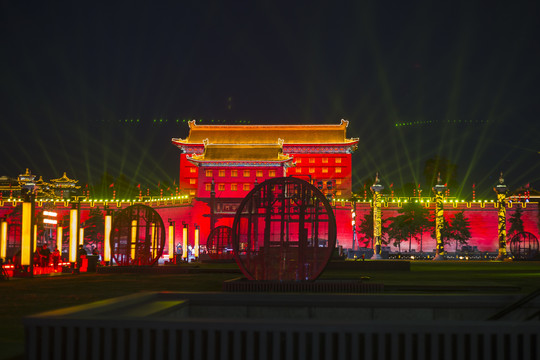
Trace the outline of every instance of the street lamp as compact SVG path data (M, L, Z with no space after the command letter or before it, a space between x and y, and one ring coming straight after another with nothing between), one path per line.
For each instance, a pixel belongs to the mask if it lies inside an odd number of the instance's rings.
M377 172L374 184L370 188L373 193L373 237L374 253L371 259L382 259L381 252L381 237L382 233L381 226L381 192L384 188L384 186L380 184L379 174Z
M507 257L506 244L506 195L508 190L506 185L504 183L503 173L501 171L499 179L499 182L493 190L497 193L498 215L498 244L499 242L498 255L496 260L503 260Z
M444 224L444 193L447 187L443 184L439 172L438 176L437 183L433 188L435 194L436 210L435 218L436 222L435 230L436 238L436 254L433 260L444 260L444 244L441 232L443 228Z

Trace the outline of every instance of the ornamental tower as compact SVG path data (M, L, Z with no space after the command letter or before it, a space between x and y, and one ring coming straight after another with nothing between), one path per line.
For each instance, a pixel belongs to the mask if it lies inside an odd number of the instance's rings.
M253 170L260 166L267 166L266 159L259 158L256 149L267 152L269 147L281 146L282 155L292 157L292 162L286 167L284 176L295 176L315 184L319 181L330 182L334 185L331 190L334 197L350 197L352 187L351 154L357 149L358 138L346 138L346 130L349 122L345 120L336 125L197 125L194 120L189 122L190 132L186 139L173 138L171 142L181 150L180 161L180 187L188 192L190 196L199 197L204 196L206 191L209 191L211 180L198 175L202 168L197 161L205 153L207 146L209 151L204 157L212 157L216 166L230 162L233 157L243 156L242 160L250 163ZM220 184L218 175L215 180L218 189ZM236 151L237 155L230 155Z

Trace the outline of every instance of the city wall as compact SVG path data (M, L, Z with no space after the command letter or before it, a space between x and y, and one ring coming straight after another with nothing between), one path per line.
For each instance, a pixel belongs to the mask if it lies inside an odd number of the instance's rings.
M210 226L209 207L204 203L188 199L174 199L170 198L149 201L141 203L153 208L160 214L166 227L173 221L175 226L175 243L181 242L183 227L187 225L189 241L193 243L195 227L199 227L201 236L200 243L204 245L210 232ZM498 204L494 202L446 202L444 209L445 218L450 219L458 212L463 211L470 223L471 235L468 245L477 247L479 251L496 251L498 247L497 232ZM67 201L59 201L50 203L36 201L35 208L37 214L46 207L55 209L58 214L58 219L67 230L69 221L69 210L74 206L80 206L80 224L88 220L91 209L100 209L105 216L105 207L113 213L134 204L131 202L89 202L83 201L79 204ZM353 248L353 236L352 213L353 203L349 201L333 202L337 225L337 243L344 248ZM511 228L508 220L518 206L523 210L522 218L524 226L524 230L533 234L538 238L540 233L539 225L540 219L538 203L514 202L507 205L507 229ZM20 224L20 214L17 214L17 205L21 202L0 201L0 218L5 219L11 227ZM427 230L422 236L422 241L413 239L411 249L417 252L421 250L429 252L435 248L435 240L431 238L431 230ZM382 220L398 215L398 211L402 206L404 202L383 202L382 209ZM357 230L364 216L370 212L372 206L370 202L356 202L356 214ZM355 247L371 247L371 239L366 238L358 232ZM223 225L232 226L234 214L223 216L216 221L216 226ZM429 210L430 218L434 218L435 202L426 201L421 204ZM401 251L408 251L409 243L404 241L401 245ZM13 247L21 241L11 238L8 244ZM447 251L455 251L455 243L446 246ZM391 251L398 251L398 248L390 244ZM55 243L55 231L50 231ZM165 252L166 254L168 250L168 238ZM16 232L9 236L17 236ZM38 244L44 241L38 239Z

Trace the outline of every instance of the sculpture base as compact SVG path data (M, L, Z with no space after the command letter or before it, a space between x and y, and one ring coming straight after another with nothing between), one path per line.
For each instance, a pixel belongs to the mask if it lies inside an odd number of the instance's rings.
M445 260L444 255L438 254L432 259L435 261Z
M382 254L375 254L369 259L374 260L379 260L383 259L381 255Z
M499 254L495 260L498 261L502 261L506 260L507 256L503 254Z

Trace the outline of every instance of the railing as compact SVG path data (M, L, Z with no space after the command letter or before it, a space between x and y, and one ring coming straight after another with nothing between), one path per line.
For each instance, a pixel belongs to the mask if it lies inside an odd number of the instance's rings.
M540 334L538 322L514 321L483 321L467 314L484 313L515 297L433 296L333 295L243 294L214 293L206 294L182 293L149 293L135 295L32 316L24 320L26 333L26 355L28 359L240 359L477 359L537 359L540 355ZM529 311L538 311L538 302L529 302ZM453 318L473 319L459 321Z
M511 304L503 309L492 316L487 319L489 320L499 320L502 318L523 308L524 305L530 302L539 296L540 296L540 287L534 291L528 294L517 301ZM535 318L540 319L540 311L537 312L528 316L525 320L531 320Z

